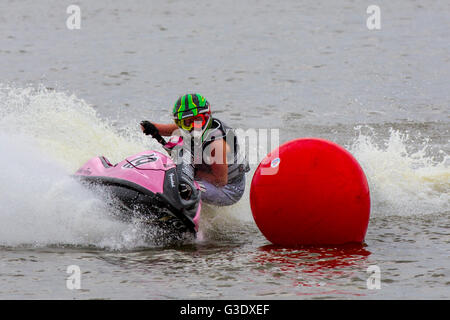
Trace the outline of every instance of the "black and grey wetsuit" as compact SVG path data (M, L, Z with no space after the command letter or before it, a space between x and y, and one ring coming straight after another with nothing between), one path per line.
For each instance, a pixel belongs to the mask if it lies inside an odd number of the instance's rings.
M228 175L228 184L222 187L218 187L206 181L199 181L205 186L206 191L202 193L202 200L208 203L221 206L231 205L237 202L243 195L245 188L245 173L251 170L244 153L240 149L238 139L235 134L235 131L219 120L213 117L211 126L206 135L202 144L203 154L202 164L195 164L195 171L202 171L211 172L211 168L208 164L208 147L214 140L224 139L232 151L227 153Z

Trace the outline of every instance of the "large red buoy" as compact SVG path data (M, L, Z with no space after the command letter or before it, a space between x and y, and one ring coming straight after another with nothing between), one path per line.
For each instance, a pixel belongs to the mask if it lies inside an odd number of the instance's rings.
M287 246L325 244L362 243L366 234L370 213L370 198L369 189L366 177L362 169L354 157L342 147L332 142L316 138L304 138L290 141L268 154L258 167L252 179L250 194L250 203L254 219L259 229L268 240L274 244Z

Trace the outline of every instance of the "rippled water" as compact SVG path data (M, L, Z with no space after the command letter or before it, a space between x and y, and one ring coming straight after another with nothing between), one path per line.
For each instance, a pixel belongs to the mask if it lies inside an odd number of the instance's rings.
M450 2L401 1L380 3L382 27L379 31L366 29L366 5L355 1L328 2L322 1L252 1L243 3L236 1L78 1L82 15L81 30L66 29L67 4L59 1L7 1L0 3L0 177L0 299L92 299L449 299L449 285L450 123L450 98L447 81L450 77ZM200 239L182 246L159 246L145 240L146 231L140 224L119 222L111 217L111 209L100 198L77 184L68 176L89 158L102 153L114 163L135 152L158 146L140 133L138 122L143 119L170 122L169 108L180 94L197 91L207 96L217 117L238 128L280 128L280 143L299 137L312 136L332 140L346 147L360 163L368 178L372 201L371 218L364 247L281 248L270 245L255 226L250 209L248 191L237 205L222 209L204 206ZM81 272L81 290L69 290L66 285L69 265L79 265ZM381 290L367 289L368 267L375 265L381 269Z

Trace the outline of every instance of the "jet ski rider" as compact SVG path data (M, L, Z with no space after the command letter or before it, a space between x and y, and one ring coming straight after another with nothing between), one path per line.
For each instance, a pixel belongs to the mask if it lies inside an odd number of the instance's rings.
M219 119L212 117L210 104L204 97L198 94L185 94L176 101L172 111L175 124L153 124L162 136L168 136L177 135L179 129L184 130L180 133L187 133L198 146L199 152L194 152L194 157L198 158L198 153L202 153L201 160L194 162L195 178L205 189L202 193L202 201L219 206L226 206L231 205L239 201L245 191L245 173L250 170L247 160L240 152L237 138L234 131ZM146 135L151 134L152 126L148 121L141 121L141 129Z

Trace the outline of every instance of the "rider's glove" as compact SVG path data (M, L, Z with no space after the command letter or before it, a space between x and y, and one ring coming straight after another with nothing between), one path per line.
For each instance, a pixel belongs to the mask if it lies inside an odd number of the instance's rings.
M158 129L156 128L154 124L146 120L143 121L139 124L144 128L143 133L147 135L151 135L154 136L157 132L158 134Z

